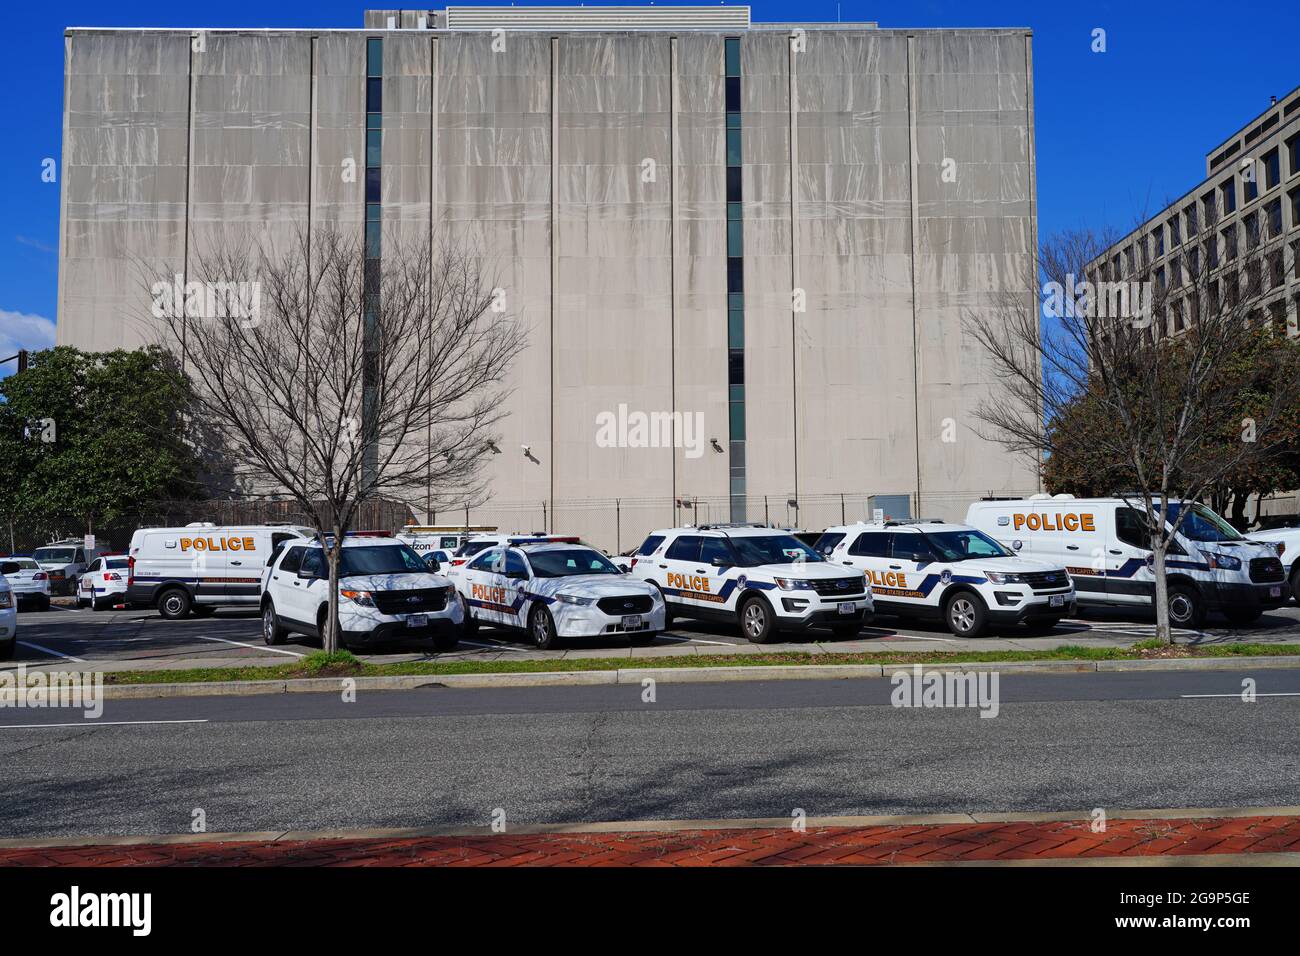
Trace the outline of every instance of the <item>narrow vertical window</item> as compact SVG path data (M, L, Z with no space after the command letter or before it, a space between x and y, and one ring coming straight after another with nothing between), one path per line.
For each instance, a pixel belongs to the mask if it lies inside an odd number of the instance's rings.
M741 63L740 39L727 37L724 41L725 103L725 128L726 212L728 359L728 427L730 482L730 519L737 522L746 520L745 415L744 375L745 371L744 255L742 194L743 158Z

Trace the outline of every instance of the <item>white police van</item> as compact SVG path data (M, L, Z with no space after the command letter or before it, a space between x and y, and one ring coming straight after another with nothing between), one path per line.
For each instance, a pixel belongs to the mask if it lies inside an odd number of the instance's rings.
M657 586L666 601L669 616L738 622L745 637L753 643L771 643L780 631L798 631L816 625L829 627L840 638L857 634L873 610L871 591L862 573L827 563L822 555L791 534L760 525L710 524L651 532L634 558L630 574Z
M1058 563L1022 559L979 530L964 525L933 520L908 520L846 525L825 529L816 547L831 562L864 571L871 586L876 613L915 619L942 620L953 634L964 637L980 637L989 625L1012 626L1024 623L1034 629L1049 629L1075 610L1075 594L1068 572Z
M1024 499L979 501L969 507L967 520L1022 556L1063 563L1074 579L1080 605L1153 608L1154 580L1149 532L1142 497L1079 498L1069 495L1041 495ZM1287 602L1285 573L1275 547L1252 543L1206 506L1200 503L1171 499L1166 524L1183 518L1166 558L1170 622L1178 627L1201 628L1209 611L1219 611L1237 626L1252 623L1263 612Z
M563 541L533 541L507 547L491 547L471 559L468 564L446 570L447 577L454 582L466 616L467 631L479 623L524 630L532 644L541 650L551 647L557 637L589 638L607 636L626 636L635 644L650 644L665 627L666 609L661 595L653 585L630 577L599 551L584 545Z
M314 536L314 531L308 527L277 525L218 526L209 522L195 522L182 527L140 529L134 532L128 551L128 576L125 599L127 604L156 607L163 618L180 620L191 613L208 614L223 606L259 607L263 570L274 549L288 541Z

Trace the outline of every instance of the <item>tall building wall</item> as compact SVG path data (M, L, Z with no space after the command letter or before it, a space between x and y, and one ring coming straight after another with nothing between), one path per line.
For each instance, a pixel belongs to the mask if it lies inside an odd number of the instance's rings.
M1023 282L1035 240L1029 36L1022 30L909 31L808 26L793 52L790 29L479 32L430 30L208 32L198 53L188 31L75 30L69 32L58 341L96 349L146 341L151 324L122 264L139 259L184 263L209 237L261 231L281 241L309 223L364 228L366 38L383 37L382 209L385 243L432 240L472 250L526 331L528 346L516 363L489 477L500 523L571 529L612 545L604 501L620 500L620 545L655 525L730 517L726 497L739 486L748 495L745 516L819 525L839 518L785 504L843 493L918 495L913 510L957 517L973 495L1035 490L1033 469L976 436L972 411L996 383L962 328L966 310L992 308L996 294ZM743 391L734 388L737 343L729 337L727 169L727 37L739 39L740 214L743 219ZM627 412L700 414L696 448L599 447L597 415ZM728 419L743 400L743 447ZM674 501L708 499L708 510L676 507Z

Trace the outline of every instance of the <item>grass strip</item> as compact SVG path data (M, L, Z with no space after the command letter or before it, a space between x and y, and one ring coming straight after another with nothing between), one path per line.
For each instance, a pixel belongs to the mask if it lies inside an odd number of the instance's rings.
M1300 644L1237 643L1202 646L1177 645L1166 647L1147 641L1125 648L1065 645L1051 650L965 652L961 651L836 653L794 652L758 654L689 655L636 658L589 658L534 660L494 660L420 661L380 664L361 661L345 650L329 656L320 651L294 662L281 665L110 672L104 676L105 684L142 684L280 680L322 677L421 676L523 673L660 668L721 668L743 666L930 664L1003 663L1042 661L1106 661L1300 655Z

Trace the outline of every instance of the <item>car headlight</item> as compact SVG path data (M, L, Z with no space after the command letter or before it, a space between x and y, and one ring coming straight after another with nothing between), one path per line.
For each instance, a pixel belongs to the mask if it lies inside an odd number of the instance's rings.
M1233 571L1240 570L1242 565L1241 559L1228 555L1209 551L1201 550L1201 554L1204 556L1212 570L1226 570Z
M556 594L556 599L562 603L580 606L589 606L595 603L595 598L563 593Z
M363 590L354 590L342 589L339 594L344 598L360 606L365 607L373 608L375 605L371 592Z
M6 609L13 606L13 600L12 591L7 590L0 593L0 609Z
M775 577L773 580L780 589L787 590L809 590L814 588L810 581L804 580L780 577Z
M990 583L997 585L1023 583L1022 575L1015 573L1007 573L990 571L985 573Z

